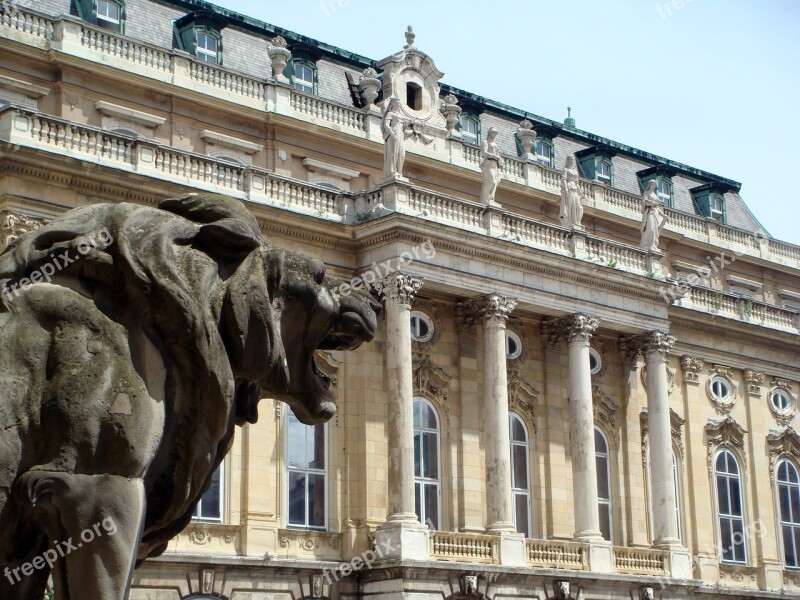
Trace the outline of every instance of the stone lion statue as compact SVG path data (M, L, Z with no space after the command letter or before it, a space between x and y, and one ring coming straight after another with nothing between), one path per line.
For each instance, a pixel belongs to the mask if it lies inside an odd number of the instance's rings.
M52 571L57 599L114 600L127 598L133 568L144 559L163 553L169 541L188 524L196 505L230 446L235 425L256 421L259 398L266 395L287 402L301 421L310 424L328 421L336 412L328 381L316 368L313 356L316 350L352 349L374 337L379 305L363 291L339 298L330 292L341 283L326 277L324 264L300 254L275 248L263 240L256 220L239 201L212 195L191 195L162 202L158 208L128 204L104 204L76 209L15 241L0 258L0 598L6 600L41 599Z

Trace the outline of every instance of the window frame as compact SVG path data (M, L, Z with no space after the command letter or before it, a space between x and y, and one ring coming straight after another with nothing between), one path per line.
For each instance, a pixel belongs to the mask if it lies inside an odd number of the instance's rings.
M458 124L459 130L461 133L462 141L475 146L480 146L481 142L481 122L479 116L464 112L462 112L459 118ZM464 123L472 123L475 127L475 132L474 141L472 141L471 134L468 135L464 133Z
M792 521L784 521L780 503L781 493L780 489L783 484L790 488L790 496L792 488L799 497L800 495L800 470L795 463L786 456L781 456L775 463L775 475L774 496L776 509L775 511L778 533L778 539L780 543L781 561L784 569L795 571L800 570L800 542L798 542L798 536L800 536L800 514L798 514L796 520ZM786 546L787 540L784 534L784 527L789 527L792 531L794 535L792 541L794 548L795 565L786 564ZM783 464L786 464L793 469L798 479L798 482L781 481L780 476L780 469Z
M283 446L284 474L284 483L286 491L284 495L285 507L285 525L287 529L306 531L329 531L328 525L330 516L329 497L330 480L329 473L330 456L328 423L313 425L306 425L299 421L288 404L283 412L285 416L283 426L284 441ZM324 441L323 446L324 468L320 469L305 467L292 467L289 463L289 427L291 418L296 420L300 426L310 429L318 427L323 427ZM309 525L308 496L308 474L322 475L324 492L323 496L324 507L323 526ZM290 519L291 494L290 481L292 472L298 472L306 474L305 488L304 492L305 524L292 523Z
M553 168L554 165L555 153L554 145L552 140L543 136L536 136L534 143L534 158L539 164L548 168ZM549 160L545 161L539 153L538 148L540 144L549 149Z
M769 405L774 414L780 417L788 417L792 415L794 410L794 397L789 391L781 387L773 387L769 394ZM786 406L782 408L775 405L774 398L779 395L783 397L786 402Z
M225 460L223 460L214 472L214 475L219 472L219 517L201 517L203 497L210 493L210 489L203 494L195 507L191 518L191 522L200 523L214 523L221 524L225 522L225 501L226 477Z
M220 33L203 26L197 26L193 28L194 30L194 57L203 62L209 64L221 65L221 35ZM207 60L200 56L201 53L199 41L201 35L205 35L206 37L215 41L216 46L215 57L214 61ZM203 54L207 56L211 56L211 52L206 49L208 48L203 48Z
M530 445L530 435L527 425L521 415L513 411L509 411L509 431L510 453L511 479L512 507L512 520L519 533L523 533L527 538L531 538L533 534L532 511L532 500L531 489L532 485L531 474ZM515 456L513 451L515 446L524 448L527 488L518 488L514 486L515 460ZM519 531L517 516L517 507L516 500L517 496L525 496L527 509L527 521L528 527L526 532ZM521 424L525 437L525 442L514 441L512 434L512 424L515 419Z
M422 344L430 342L433 338L435 333L435 327L432 317L421 311L411 311L409 319L410 320L411 338L413 342ZM425 335L419 335L415 333L414 326L414 319L420 320L426 323L428 327L428 333Z
M603 370L603 361L602 356L599 351L592 347L589 348L590 362L590 376L599 375ZM596 366L591 368L591 361L593 357L596 362Z
M709 201L708 205L709 209L709 218L721 224L726 224L726 201L723 193L714 192L709 195ZM719 202L720 209L715 208L715 202ZM718 219L715 215L719 215Z
M291 84L295 91L308 94L315 95L318 93L318 68L315 62L306 59L296 58L291 60L289 65L290 71L290 78ZM296 71L299 66L308 70L311 76L311 86L307 85L305 80L297 80L296 75ZM298 81L301 81L303 89L298 88ZM304 88L311 87L311 92Z
M515 332L507 329L505 333L505 338L506 360L515 360L521 357L523 353L523 345L520 336ZM516 352L513 353L509 351L510 345L510 340L516 344L517 348Z
M595 434L594 440L596 472L597 482L598 518L601 510L606 510L608 514L609 532L609 538L603 538L613 544L614 542L614 513L613 490L612 457L611 447L608 437L603 430L598 425L594 426L595 433L599 433L603 440L605 445L605 453L598 452L597 447L597 438ZM609 498L601 498L599 489L600 483L600 475L597 467L598 459L604 457L607 464L606 472ZM600 519L598 524L602 527ZM601 528L601 534L603 533Z
M414 412L418 402L423 404L431 410L436 421L436 429L417 427L416 423L413 424L414 446L414 476L415 510L417 497L419 497L420 513L416 513L420 523L425 524L431 519L426 513L423 500L424 496L423 492L428 487L434 487L436 491L437 513L433 529L442 529L442 454L442 423L439 412L433 403L424 396L415 396L413 400ZM422 475L418 476L416 467L417 463L417 433L424 435L434 434L436 438L437 463L436 468L437 478L426 477ZM424 472L423 455L421 455L419 462L422 466L422 472Z
M95 23L99 26L105 29L122 34L124 31L125 4L122 0L95 0ZM104 2L108 5L116 6L118 13L118 19L115 21L104 16L101 18L99 9L101 2Z
M717 449L713 455L712 474L712 481L714 492L716 531L720 564L733 565L749 565L748 535L746 525L748 520L747 515L745 485L742 467L742 461L730 447L724 446ZM736 515L732 513L722 513L719 489L720 488L719 477L725 478L728 483L727 489L730 494L730 481L734 474L727 472L723 473L718 470L718 460L724 453L732 458L737 470L735 476L738 482L739 503L741 515ZM734 520L741 522L743 556L743 560L729 559L724 558L725 551L722 539L723 519L731 521L731 526ZM730 507L732 503L729 496L726 504ZM731 537L735 534L731 527Z
M610 157L600 156L595 156L595 181L604 185L608 185L609 187L613 187L614 177L613 161ZM606 175L600 176L600 165L604 165L608 167L608 171L607 182L606 180Z
M670 177L660 176L655 176L656 184L656 194L664 207L673 208L674 188ZM664 194L659 189L659 185L665 185L668 191Z

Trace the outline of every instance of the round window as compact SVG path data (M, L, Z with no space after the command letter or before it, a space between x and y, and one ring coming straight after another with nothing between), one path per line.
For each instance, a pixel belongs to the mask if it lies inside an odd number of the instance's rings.
M506 335L506 356L508 360L513 360L519 358L522 353L522 343L519 337L516 333L507 330Z
M722 403L726 403L732 401L732 389L730 383L725 379L721 377L714 377L710 383L710 390L714 399Z
M591 375L596 375L601 371L603 366L602 359L598 351L593 348L589 348L590 358L590 371Z
M417 342L426 342L432 339L434 331L433 322L428 316L421 312L416 311L412 311L410 318L411 338Z
M788 413L791 408L792 403L789 394L785 391L781 389L774 389L770 397L770 402L774 411L780 414Z

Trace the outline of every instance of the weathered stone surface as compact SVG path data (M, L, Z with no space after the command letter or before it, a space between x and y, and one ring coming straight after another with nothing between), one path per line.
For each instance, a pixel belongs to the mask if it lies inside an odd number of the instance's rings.
M336 410L327 380L317 370L312 356L317 349L350 349L373 338L379 305L362 291L335 298L329 291L341 283L326 277L322 262L270 246L261 236L257 222L239 202L219 196L195 195L164 201L158 209L129 204L99 205L78 209L22 237L0 256L0 349L0 575L0 599L41 598L52 565L58 598L125 599L134 564L164 551L168 541L188 524L195 505L230 446L234 425L256 421L259 398L269 396L288 402L301 422L320 423L332 418ZM74 551L63 545L71 537Z

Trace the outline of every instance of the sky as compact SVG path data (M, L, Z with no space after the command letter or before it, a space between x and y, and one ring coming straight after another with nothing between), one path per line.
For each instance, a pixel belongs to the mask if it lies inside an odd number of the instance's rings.
M776 238L800 245L800 167L792 162L800 157L795 145L800 142L800 0L557 0L495 0L488 2L469 0L294 0L288 1L214 0L215 4L376 60L401 50L406 26L412 25L416 34L415 46L430 55L445 75L442 82L550 119L563 121L570 105L578 128L742 183L741 196L768 232Z

